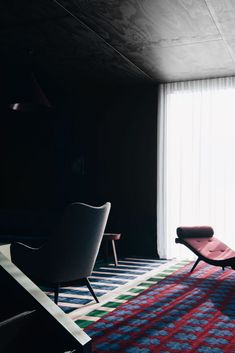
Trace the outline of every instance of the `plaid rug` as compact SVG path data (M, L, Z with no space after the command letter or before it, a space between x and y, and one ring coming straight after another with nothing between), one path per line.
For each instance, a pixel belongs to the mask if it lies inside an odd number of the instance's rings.
M110 352L129 353L171 353L176 352L193 353L235 353L235 271L227 269L223 271L219 268L201 263L191 275L190 271L191 264L185 266L149 288L137 296L122 304L112 312L105 315L98 321L88 326L85 330L93 339L93 352L100 353Z
M101 319L104 315L113 311L117 307L135 297L154 284L173 273L177 269L182 267L190 261L164 260L159 260L139 258L127 258L120 261L118 267L115 267L109 263L108 268L113 269L113 275L107 279L105 275L107 268L106 266L102 266L96 269L93 274L95 278L93 279L98 279L100 274L103 276L99 277L101 281L100 285L103 281L109 280L113 286L112 282L116 283L120 279L126 283L121 282L114 290L110 290L100 297L100 304L95 304L94 300L86 305L81 306L76 310L71 311L68 315L82 328L84 328ZM133 271L140 270L140 273L133 272L131 278L124 272L131 268ZM118 270L122 269L121 275Z
M111 294L117 296L125 292L126 288L132 288L132 291L136 291L136 295L141 291L141 287L136 288L134 287L160 271L166 270L171 265L175 262L164 260L138 258L123 258L125 259L120 259L117 268L112 262L107 264L102 263L97 263L92 274L89 278L91 284L97 296L102 303ZM97 306L91 294L86 286L72 286L70 287L61 287L60 291L58 304L65 313L70 314L72 319L76 320L76 312L80 318L81 312L84 308L92 309ZM54 292L49 288L43 287L44 292L54 301ZM180 267L184 263L178 261ZM129 299L133 296L129 292Z

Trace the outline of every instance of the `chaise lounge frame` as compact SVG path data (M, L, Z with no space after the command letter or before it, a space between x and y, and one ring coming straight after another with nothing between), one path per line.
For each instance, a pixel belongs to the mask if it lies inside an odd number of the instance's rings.
M212 235L214 235L214 231L212 227L204 226L197 226L193 227L178 227L176 231L178 238L175 239L175 242L185 245L189 249L198 257L192 268L190 272L194 270L201 260L211 265L216 266L222 267L223 271L226 267L230 267L235 270L235 253L232 249L217 238Z

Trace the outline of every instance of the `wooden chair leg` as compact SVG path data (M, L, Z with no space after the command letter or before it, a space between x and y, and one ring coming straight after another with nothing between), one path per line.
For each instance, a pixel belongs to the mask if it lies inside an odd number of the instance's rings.
M95 294L95 293L88 279L89 278L85 278L85 282L89 290L97 303L99 303L99 301L96 295Z
M58 304L58 300L60 285L60 283L58 283L55 285L54 292L54 300L55 304Z
M113 255L115 266L118 266L118 263L116 249L115 242L116 241L112 240L112 245Z
M199 257L194 264L191 270L189 271L192 272L193 272L193 271L196 267L200 261Z
M106 240L104 245L105 247L105 253L104 251L105 256L104 257L105 263L108 263L108 259L109 245L109 241Z

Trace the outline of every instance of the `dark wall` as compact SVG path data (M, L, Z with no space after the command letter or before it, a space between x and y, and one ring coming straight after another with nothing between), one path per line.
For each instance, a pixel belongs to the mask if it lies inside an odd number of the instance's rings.
M28 113L4 111L1 115L1 140L0 144L1 148L1 208L18 209L35 209L60 207L65 194L65 175L68 150L69 132L69 123L62 119L56 118L53 113Z
M73 107L77 112L77 126L72 129L77 138L72 138L75 142L73 153L76 157L76 149L80 143L69 183L69 197L70 201L81 199L95 205L99 205L107 201L112 203L108 224L106 230L112 232L122 232L122 239L117 243L118 251L123 254L130 255L144 255L149 256L157 254L156 235L156 162L157 142L156 138L157 132L157 86L129 86L123 87L96 89L94 93L90 92L88 102L86 97L80 100L79 108Z
M129 86L125 87L98 87L82 88L75 93L73 99L60 100L53 102L56 108L45 114L21 113L8 114L2 121L2 168L1 187L2 191L1 208L24 209L62 209L68 202L79 201L100 205L107 201L112 203L111 212L106 230L112 232L122 232L122 237L117 245L119 253L126 255L146 256L157 255L156 236L156 181L157 89L153 86Z
M156 137L156 127L157 117L156 113L157 103L157 95L156 88L150 87L128 87L111 91L105 98L107 103L104 107L103 112L97 121L97 134L96 145L94 149L94 162L93 169L90 175L93 175L93 193L99 201L111 200L112 206L107 230L122 232L122 237L118 244L120 253L135 255L156 255L157 251L156 246L156 148L157 144Z

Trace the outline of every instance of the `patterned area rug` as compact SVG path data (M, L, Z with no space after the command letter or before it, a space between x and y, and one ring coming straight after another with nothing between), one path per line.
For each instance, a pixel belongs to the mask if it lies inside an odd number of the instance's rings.
M159 281L135 297L120 305L110 313L106 314L98 321L88 326L85 330L93 339L93 352L100 353L110 352L129 353L171 353L175 352L194 353L235 353L235 271L227 269L223 271L219 268L200 263L192 274L189 271L192 264L188 264Z
M99 320L105 315L113 311L122 304L127 302L138 295L157 282L164 278L190 261L173 261L175 260L168 261L144 259L128 258L119 262L119 265L116 269L112 264L108 265L115 271L115 277L121 277L123 281L122 276L126 277L126 273L119 274L118 269L122 268L122 272L129 268L141 270L141 274L136 274L131 278L125 279L125 284L121 284L114 290L109 291L101 297L99 299L101 303L97 304L92 301L89 305L85 305L69 313L69 315L82 329ZM95 271L94 277L100 274L96 272L106 271L106 267L102 267Z
M185 262L138 258L124 258L119 261L116 268L112 262L107 264L97 263L92 275L89 279L96 294L101 304L96 303L88 290L85 286L79 287L67 287L61 288L59 298L59 305L65 313L66 313L83 328L97 320L109 311L137 295L151 285L157 280L157 275L160 274L160 279L166 276L185 264ZM54 296L49 288L43 288L47 295L53 300Z

